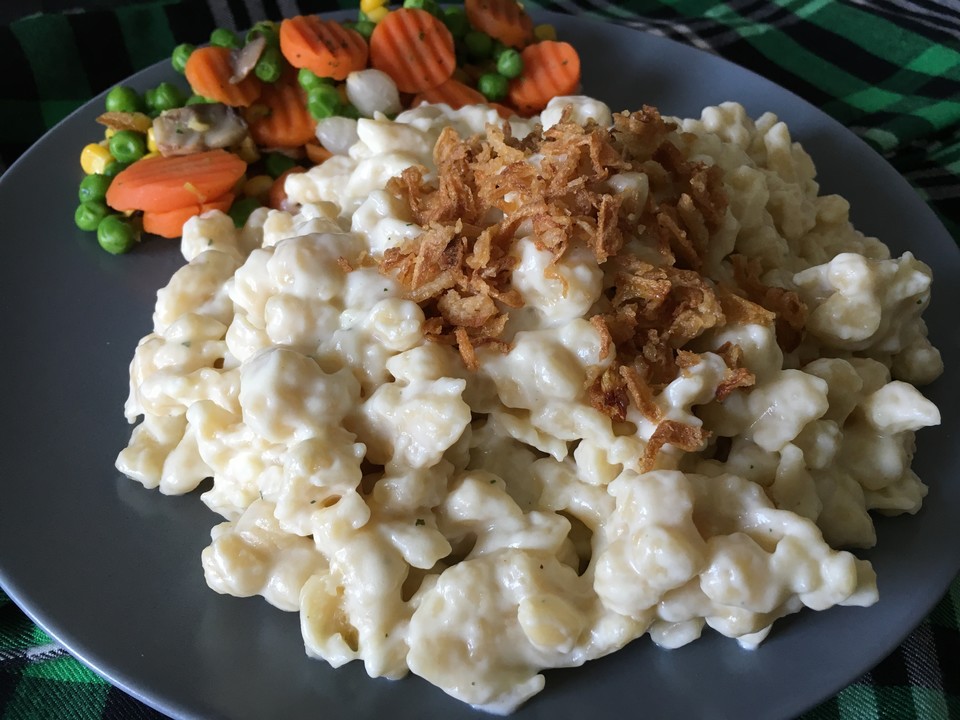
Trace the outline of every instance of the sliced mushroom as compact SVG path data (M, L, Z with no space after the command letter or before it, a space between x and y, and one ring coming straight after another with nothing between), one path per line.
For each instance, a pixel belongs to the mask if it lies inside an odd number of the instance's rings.
M244 45L242 49L231 54L231 62L233 73L229 80L233 84L239 83L244 79L253 71L267 44L265 39L262 35L258 35Z
M211 149L229 147L241 143L248 135L247 124L234 109L219 103L192 105L165 111L153 121L154 138L161 154L166 156L177 155L184 155Z

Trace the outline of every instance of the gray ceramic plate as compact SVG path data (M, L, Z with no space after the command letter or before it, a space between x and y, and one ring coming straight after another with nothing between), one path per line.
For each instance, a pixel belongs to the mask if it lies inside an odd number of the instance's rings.
M78 657L128 692L170 715L187 718L466 718L478 715L417 678L371 681L358 663L336 671L304 656L297 616L275 610L261 600L223 597L206 588L198 556L217 518L196 497L166 498L119 476L112 463L130 434L121 412L127 389L127 366L137 339L148 331L155 293L181 261L175 244L156 239L124 257L111 257L73 225L79 149L99 132L94 122L103 98L96 99L54 129L4 175L0 184L4 246L0 292L3 310L2 393L5 417L0 468L0 581L13 600ZM516 715L526 719L634 715L640 707L652 718L789 718L833 694L889 653L932 607L960 567L956 519L960 512L960 473L956 309L960 304L960 252L930 210L890 166L847 130L795 96L742 69L703 52L633 30L565 16L546 16L583 54L585 89L619 109L653 103L669 114L696 115L702 106L736 98L755 116L770 109L786 120L817 162L824 192L842 192L852 202L854 222L866 233L879 236L897 252L911 250L935 269L934 300L928 314L933 339L943 352L949 372L926 392L943 408L944 425L921 433L915 468L932 488L920 515L880 522L879 547L868 555L878 570L882 600L872 608L806 612L781 622L761 648L751 653L714 634L677 651L661 651L645 639L582 669L547 672L547 688ZM164 62L133 77L131 83L143 89L173 75Z

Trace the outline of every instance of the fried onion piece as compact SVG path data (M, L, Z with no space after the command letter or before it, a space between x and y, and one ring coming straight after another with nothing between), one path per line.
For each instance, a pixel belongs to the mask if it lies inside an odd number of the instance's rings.
M642 473L654 469L657 457L664 446L669 444L688 453L702 449L711 433L700 427L671 420L662 420L647 442L641 466Z
M152 125L152 119L146 114L139 112L130 112L111 111L100 114L96 119L97 122L113 130L130 130L142 133L146 133Z
M730 256L733 268L735 281L748 299L771 312L775 317L776 335L779 346L786 352L794 350L801 343L809 309L795 292L779 287L765 285L759 278L760 262L749 259L742 255L736 254Z
M722 402L735 390L739 388L747 389L753 386L756 381L755 375L741 365L743 356L742 349L739 345L728 342L713 351L724 360L727 370L722 381L715 391L715 396L718 401Z
M424 333L428 339L457 347L466 368L477 370L484 346L506 353L510 346L502 337L510 310L523 306L523 297L511 283L518 261L517 238L526 238L553 257L544 274L567 286L557 265L573 247L586 247L614 284L588 319L600 337L600 365L589 370L584 392L592 406L615 421L626 420L631 405L658 428L647 445L644 466L651 468L665 443L683 449L699 449L707 435L699 428L664 419L656 394L685 368L700 362L700 356L683 349L689 342L732 318L758 317L768 323L776 318L740 289L719 289L700 272L711 238L722 224L728 208L720 169L688 159L690 142L653 107L644 107L640 112L615 114L612 128L572 123L568 111L550 129L514 139L509 124L487 126L485 134L464 139L446 127L434 148L435 182L427 182L428 169L413 166L389 182L387 190L408 206L412 219L425 230L421 235L385 252L379 263L380 272L397 278L407 297L421 305L425 315ZM720 399L754 381L734 350L726 348L722 356L730 369L716 393ZM645 191L628 197L612 190L610 178L625 171L645 174ZM661 262L656 265L624 250L628 241L644 243Z

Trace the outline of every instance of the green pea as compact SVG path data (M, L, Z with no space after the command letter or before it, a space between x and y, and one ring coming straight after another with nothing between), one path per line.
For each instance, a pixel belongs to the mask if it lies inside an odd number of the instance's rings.
M501 53L497 60L496 67L498 73L508 79L512 79L517 77L523 72L523 61L520 53L516 49L508 48Z
M352 103L348 103L348 104L341 106L339 113L341 116L352 119L359 119L361 116L360 112Z
M136 90L129 87L119 85L112 88L108 93L105 99L105 107L108 112L133 112L142 111L144 108L143 100Z
M357 22L354 29L362 36L366 39L369 40L372 35L375 28L376 28L376 24L368 20Z
M265 170L271 177L276 178L283 174L287 170L296 165L296 161L292 158L282 153L272 152L274 153L268 153L263 157Z
M91 174L84 177L79 186L78 196L81 203L88 201L103 200L113 178L103 174Z
M275 83L280 77L282 69L282 57L280 51L277 47L267 47L261 55L256 64L254 71L256 76L264 82L271 83Z
M101 220L105 217L110 214L110 210L103 200L90 200L81 203L77 208L75 214L75 223L79 229L86 231L96 231Z
M112 156L117 160L121 162L134 162L143 156L146 152L146 139L143 134L130 130L121 130L114 134L109 141L109 149Z
M252 212L262 206L260 202L255 198L251 197L245 197L236 201L231 207L228 213L237 228L242 228Z
M318 120L336 115L339 111L341 107L341 103L339 94L334 86L327 84L322 84L308 90L307 95L307 107L311 114Z
M185 66L190 56L196 47L188 43L184 43L177 46L173 51L171 58L171 64L175 71L181 74L185 72Z
M433 0L404 0L403 7L408 8L421 9L426 11L435 16L439 15L440 11L439 5Z
M210 44L216 46L225 47L231 49L240 49L242 45L240 40L235 33L228 29L224 28L217 28L211 33L210 40Z
M211 99L197 94L193 94L186 100L185 105L208 104L214 103L215 101Z
M320 77L307 68L301 68L298 72L298 82L302 88L308 92L313 89L320 86L330 86L330 79Z
M477 60L482 60L490 57L492 49L493 42L491 37L485 33L479 31L471 30L464 37L464 41L469 55Z
M462 38L470 31L470 26L465 12L463 8L459 6L451 6L444 9L441 19L456 40Z
M103 175L112 178L129 166L129 163L121 162L114 160L108 164L104 170Z
M120 254L128 252L137 241L136 232L130 222L117 215L106 215L96 227L98 242L103 249L112 254Z
M162 82L155 88L146 92L147 107L152 112L158 114L166 110L182 107L187 99L184 93L180 88L173 84L168 82Z
M494 102L501 100L506 96L508 89L508 81L504 76L496 73L487 73L480 76L478 80L478 89L489 101Z
M279 37L276 26L272 21L260 21L253 26L247 33L244 40L249 43L258 37L263 37L266 41L268 46L275 47L279 45Z

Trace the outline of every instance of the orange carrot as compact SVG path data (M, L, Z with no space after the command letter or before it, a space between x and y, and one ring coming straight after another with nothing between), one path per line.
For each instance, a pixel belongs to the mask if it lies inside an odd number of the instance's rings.
M298 147L315 139L316 121L307 109L304 91L295 81L281 80L272 85L267 85L257 102L244 111L244 117L248 124L251 136L258 145L266 147Z
M141 210L160 213L207 202L212 198L218 198L232 189L246 171L246 163L236 155L221 149L217 149L183 156L155 156L139 160L117 174L109 186L106 196L107 204L118 211Z
M515 111L508 107L504 105L497 103L490 102L486 103L491 107L494 108L502 119L509 119L515 115Z
M284 186L287 177L293 173L305 172L307 169L300 166L295 166L290 168L277 177L269 191L268 196L267 206L273 209L282 210L286 210L287 196Z
M331 157L332 157L332 153L317 142L309 142L304 145L305 152L309 160L317 166Z
M175 238L181 236L184 223L190 218L211 210L229 211L234 199L233 193L227 193L213 200L203 203L197 203L180 208L161 212L143 212L143 231L167 238Z
M253 73L237 83L232 83L230 79L234 73L231 63L231 52L228 48L217 46L207 46L199 48L191 53L185 66L185 75L194 93L227 105L237 107L249 106L260 94L263 84Z
M390 12L376 25L370 40L370 58L372 66L390 75L402 93L418 93L440 85L453 75L456 64L453 36L442 22L427 11L414 8L400 8Z
M523 48L533 40L533 20L515 0L464 0L464 7L469 23L474 29L483 32L510 47Z
M421 92L414 99L411 105L416 106L424 102L435 103L445 103L455 110L464 106L474 104L482 104L487 102L486 98L477 90L451 77L439 85Z
M342 80L352 71L365 69L368 57L368 46L362 35L352 29L344 27L335 20L324 20L314 15L291 17L282 21L279 34L281 52L290 64L297 68L307 68L319 76Z
M510 82L508 96L511 105L524 115L530 115L542 111L553 97L573 94L577 90L580 80L580 59L575 49L569 43L554 41L542 41L526 47L521 53L523 68L522 74Z

